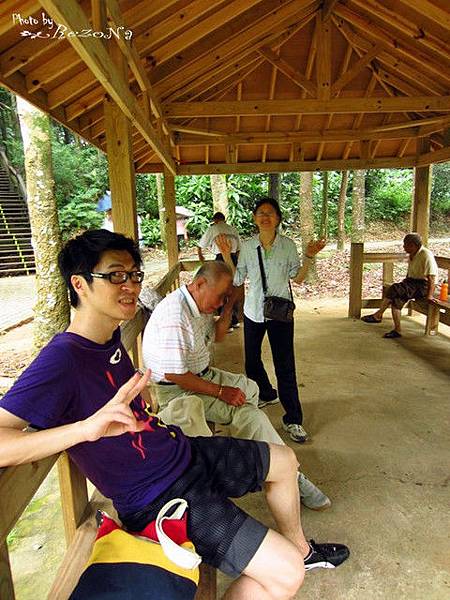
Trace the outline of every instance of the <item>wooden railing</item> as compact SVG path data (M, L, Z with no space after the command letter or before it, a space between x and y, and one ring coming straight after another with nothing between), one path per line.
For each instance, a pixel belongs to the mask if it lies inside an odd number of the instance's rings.
M94 517L97 509L107 507L111 513L111 504L96 491L89 499L86 479L65 452L28 464L0 469L0 600L15 600L14 588L6 539L8 535L57 460L58 461L59 483L67 550L61 566L48 596L48 600L67 600L76 583L88 556L96 533L96 529ZM131 352L132 360L137 367L140 363L139 337L145 325L145 319L142 311L138 311L136 317L122 326L122 338L125 348ZM181 272L195 270L199 265L199 261L185 261L177 263L160 281L155 289L162 297L179 286ZM37 598L42 596L35 590Z
M361 308L378 308L382 302L383 289L393 282L393 273L395 263L407 262L408 256L403 253L378 253L364 252L364 243L351 243L350 270L350 286L348 316L355 318L361 318ZM382 263L382 281L380 285L380 298L362 298L363 271L364 265L371 263ZM450 275L450 258L446 257L435 257L439 268L447 271L447 282Z

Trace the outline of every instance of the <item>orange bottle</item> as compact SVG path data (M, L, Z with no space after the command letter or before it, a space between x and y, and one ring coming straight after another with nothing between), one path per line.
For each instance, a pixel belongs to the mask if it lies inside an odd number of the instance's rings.
M439 300L444 301L448 301L448 285L447 281L444 281L441 285L439 297Z

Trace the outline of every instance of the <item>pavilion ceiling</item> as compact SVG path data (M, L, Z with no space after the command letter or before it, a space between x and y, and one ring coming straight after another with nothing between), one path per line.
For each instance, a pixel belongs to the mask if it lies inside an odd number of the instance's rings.
M133 123L133 158L137 172L160 171L165 167L173 173L244 172L415 166L450 160L450 2L446 0L81 0L24 0L17 2L6 0L0 4L0 83L33 103L101 149L106 149L104 102L107 94ZM111 31L121 32L108 40L93 33Z

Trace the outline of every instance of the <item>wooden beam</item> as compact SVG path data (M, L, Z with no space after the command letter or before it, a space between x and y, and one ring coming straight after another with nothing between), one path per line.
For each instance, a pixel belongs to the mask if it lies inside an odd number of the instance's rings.
M380 131L376 128L361 130L348 129L344 130L330 129L303 131L280 131L258 132L244 132L231 134L207 135L188 135L178 134L176 143L181 146L191 146L233 144L241 145L268 144L305 143L340 142L367 140L373 141L381 139L399 139L423 137L429 135L432 131L424 131L419 128L411 127L409 128L391 128L386 131ZM435 126L433 131L441 131L442 126Z
M74 36L68 38L82 59L124 113L139 130L171 172L175 173L175 163L150 123L146 121L145 116L139 106L137 100L129 90L128 83L119 72L99 39L93 37L85 38ZM42 7L57 21L73 31L78 31L89 28L89 22L85 14L75 0L41 0Z
M245 49L247 53L268 44L267 38L278 28L282 30L297 23L312 13L318 3L314 0L303 0L299 9L299 2L286 2L274 9L272 0L263 0L259 5L244 13L236 20L227 24L218 31L207 36L189 48L179 56L174 57L153 71L152 78L156 90L160 97L165 97L184 84L227 62L228 58L236 54L238 50Z
M281 58L270 48L266 47L261 47L258 51L262 56L285 75L292 81L303 89L313 97L316 95L316 86L305 76Z
M400 0L401 3L405 5L404 10L412 9L425 16L436 23L441 27L450 30L450 13L447 8L440 8L439 6L428 0Z
M422 238L424 245L428 244L429 223L430 213L431 189L431 170L429 165L425 166L420 166L416 167L415 172L414 192L413 207L411 213L411 230L420 234ZM418 141L418 154L420 155L428 152L430 145L430 140L427 138Z
M358 75L360 74L363 69L367 67L373 58L378 55L382 48L382 45L374 45L370 50L355 63L353 67L344 73L342 75L332 86L331 90L331 94L335 95L347 85L351 81Z
M208 102L174 103L164 106L164 116L171 118L250 115L285 115L301 113L308 114L325 114L330 112L344 114L349 114L361 112L376 113L415 111L421 112L450 111L450 96L388 97L356 98L343 97L330 100L302 99L294 100L267 100Z
M433 164L450 161L450 146L448 146L431 152L427 152L420 154L417 160L417 166L421 167L426 165Z
M331 16L335 6L339 1L340 0L323 0L322 7L322 19L325 23Z
M112 203L112 214L115 231L137 240L137 226L135 180L131 131L131 124L126 116L108 95L104 101L104 113L109 175ZM116 63L119 67L126 68L125 61L116 45Z
M281 162L265 162L267 163L253 162L233 164L220 163L180 165L177 170L180 175L223 173L227 174L242 173L264 173L309 171L324 170L344 170L394 168L409 168L415 166L416 161L415 157L394 158L381 158L364 160L360 159L311 161L291 162L287 161Z
M387 30L394 32L393 34L398 41L404 40L407 44L412 44L419 50L425 51L430 58L433 54L436 61L441 62L443 67L448 70L450 67L450 59L448 49L448 44L434 36L424 25L420 26L416 23L408 19L408 10L401 14L399 10L393 10L385 6L377 0L352 0L352 4L356 6L356 10L360 11L368 17L372 22L381 22L381 26Z
M323 15L320 11L317 16L317 44L316 67L317 89L317 98L320 100L329 100L331 93L331 21L323 21Z
M361 31L364 38L368 40L373 39L377 42L383 43L388 51L394 56L398 57L403 56L407 62L413 62L417 65L418 69L432 72L439 78L449 78L448 70L442 68L440 61L434 61L430 60L430 56L420 51L417 44L412 40L408 41L402 40L399 41L398 37L389 33L384 29L378 26L370 19L365 18L360 14L339 3L335 8L335 13L340 17L348 21L355 27Z

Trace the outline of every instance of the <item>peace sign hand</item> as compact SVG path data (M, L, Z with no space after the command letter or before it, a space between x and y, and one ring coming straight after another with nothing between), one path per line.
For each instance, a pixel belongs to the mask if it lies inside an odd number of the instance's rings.
M129 406L132 401L146 386L150 377L151 371L147 370L144 374L137 372L123 385L119 389L111 400L95 413L80 423L80 425L83 429L83 436L85 441L95 441L103 437L111 437L120 435L127 432L137 432L142 431L145 427L145 422L137 420Z

